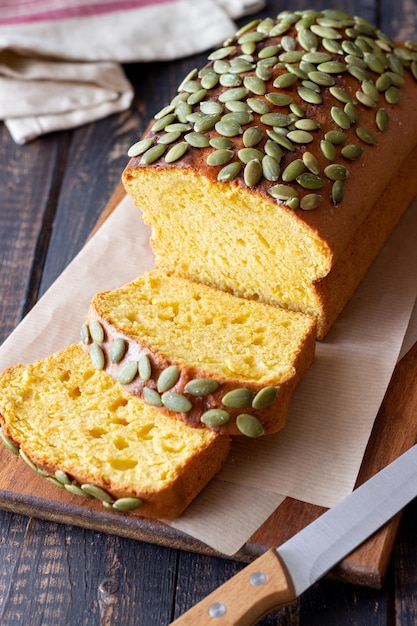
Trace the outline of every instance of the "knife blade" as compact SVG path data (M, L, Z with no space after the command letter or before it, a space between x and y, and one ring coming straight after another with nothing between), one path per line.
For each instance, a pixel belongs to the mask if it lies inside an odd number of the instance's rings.
M395 515L417 495L417 445L415 445L355 490L339 503L280 546L268 551L172 623L176 626L252 626L273 610L292 603L332 568Z

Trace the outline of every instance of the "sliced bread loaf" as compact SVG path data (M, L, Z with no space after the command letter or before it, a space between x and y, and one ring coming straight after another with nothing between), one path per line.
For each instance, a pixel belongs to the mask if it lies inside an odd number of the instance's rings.
M202 284L155 270L144 274L134 281L115 290L97 294L92 300L84 333L85 346L98 367L104 367L109 374L123 383L127 390L142 397L149 403L195 427L208 427L225 434L243 434L253 437L278 431L285 425L289 404L293 390L313 360L315 344L315 320L303 314L287 311L274 306L247 300Z
M80 345L73 345L46 359L26 366L21 365L5 370L0 377L0 406L1 438L10 450L21 456L31 467L56 484L73 493L100 500L109 510L124 511L134 509L139 515L152 518L177 518L220 468L228 453L229 439L208 430L194 429L171 419L128 392L103 371L97 370Z

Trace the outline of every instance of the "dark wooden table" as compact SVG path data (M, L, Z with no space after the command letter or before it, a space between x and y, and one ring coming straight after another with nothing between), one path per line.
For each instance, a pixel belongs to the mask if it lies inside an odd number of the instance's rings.
M138 137L152 115L171 98L179 81L191 68L201 65L205 55L165 64L132 64L124 69L137 90L132 110L74 130L51 134L24 146L15 146L4 125L0 126L0 341L4 340L81 248L103 213L119 182L121 173L127 161L126 150ZM30 626L107 625L164 626L243 567L240 562L192 553L0 511L0 623L4 626L25 624ZM377 590L326 580L319 582L292 607L272 614L261 621L262 625L401 625L417 623L417 502L412 502L404 513L396 546L383 589ZM417 39L417 1L413 0L345 1L343 8L353 14L359 14L377 24L389 35L403 39ZM322 3L291 0L291 4L272 0L260 15L274 15L284 9L322 8ZM328 2L327 6L341 7L341 3Z

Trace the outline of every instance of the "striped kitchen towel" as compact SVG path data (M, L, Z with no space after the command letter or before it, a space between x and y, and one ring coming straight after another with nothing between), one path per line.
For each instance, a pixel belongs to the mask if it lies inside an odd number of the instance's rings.
M129 108L133 98L133 90L122 69L121 63L170 60L201 52L221 43L236 31L234 19L261 9L266 4L263 0L73 0L1 0L0 5L0 117L17 143L22 144L51 131L79 126Z

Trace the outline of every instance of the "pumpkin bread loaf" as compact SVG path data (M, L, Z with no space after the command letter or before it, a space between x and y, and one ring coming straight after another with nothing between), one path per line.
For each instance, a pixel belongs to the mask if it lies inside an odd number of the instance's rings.
M153 269L134 281L115 290L97 294L92 300L83 334L86 349L95 363L120 382L132 393L140 396L148 403L194 427L209 427L223 434L257 436L279 431L285 424L292 392L314 358L315 340L315 320L308 316L265 304L247 300L199 283Z
M318 338L324 338L417 191L417 180L410 167L417 147L417 43L397 43L366 21L337 10L283 12L275 19L254 20L210 55L208 65L187 75L171 102L156 115L144 137L129 149L130 160L123 174L124 186L152 229L152 244L158 268L243 296L312 315L318 320Z
M1 438L10 450L18 454L34 469L54 483L72 493L98 499L105 506L114 511L128 511L133 509L140 515L151 518L177 518L220 468L228 453L229 439L206 429L193 429L164 415L127 391L103 371L96 369L81 345L73 345L46 359L29 365L9 368L0 376L0 406Z

